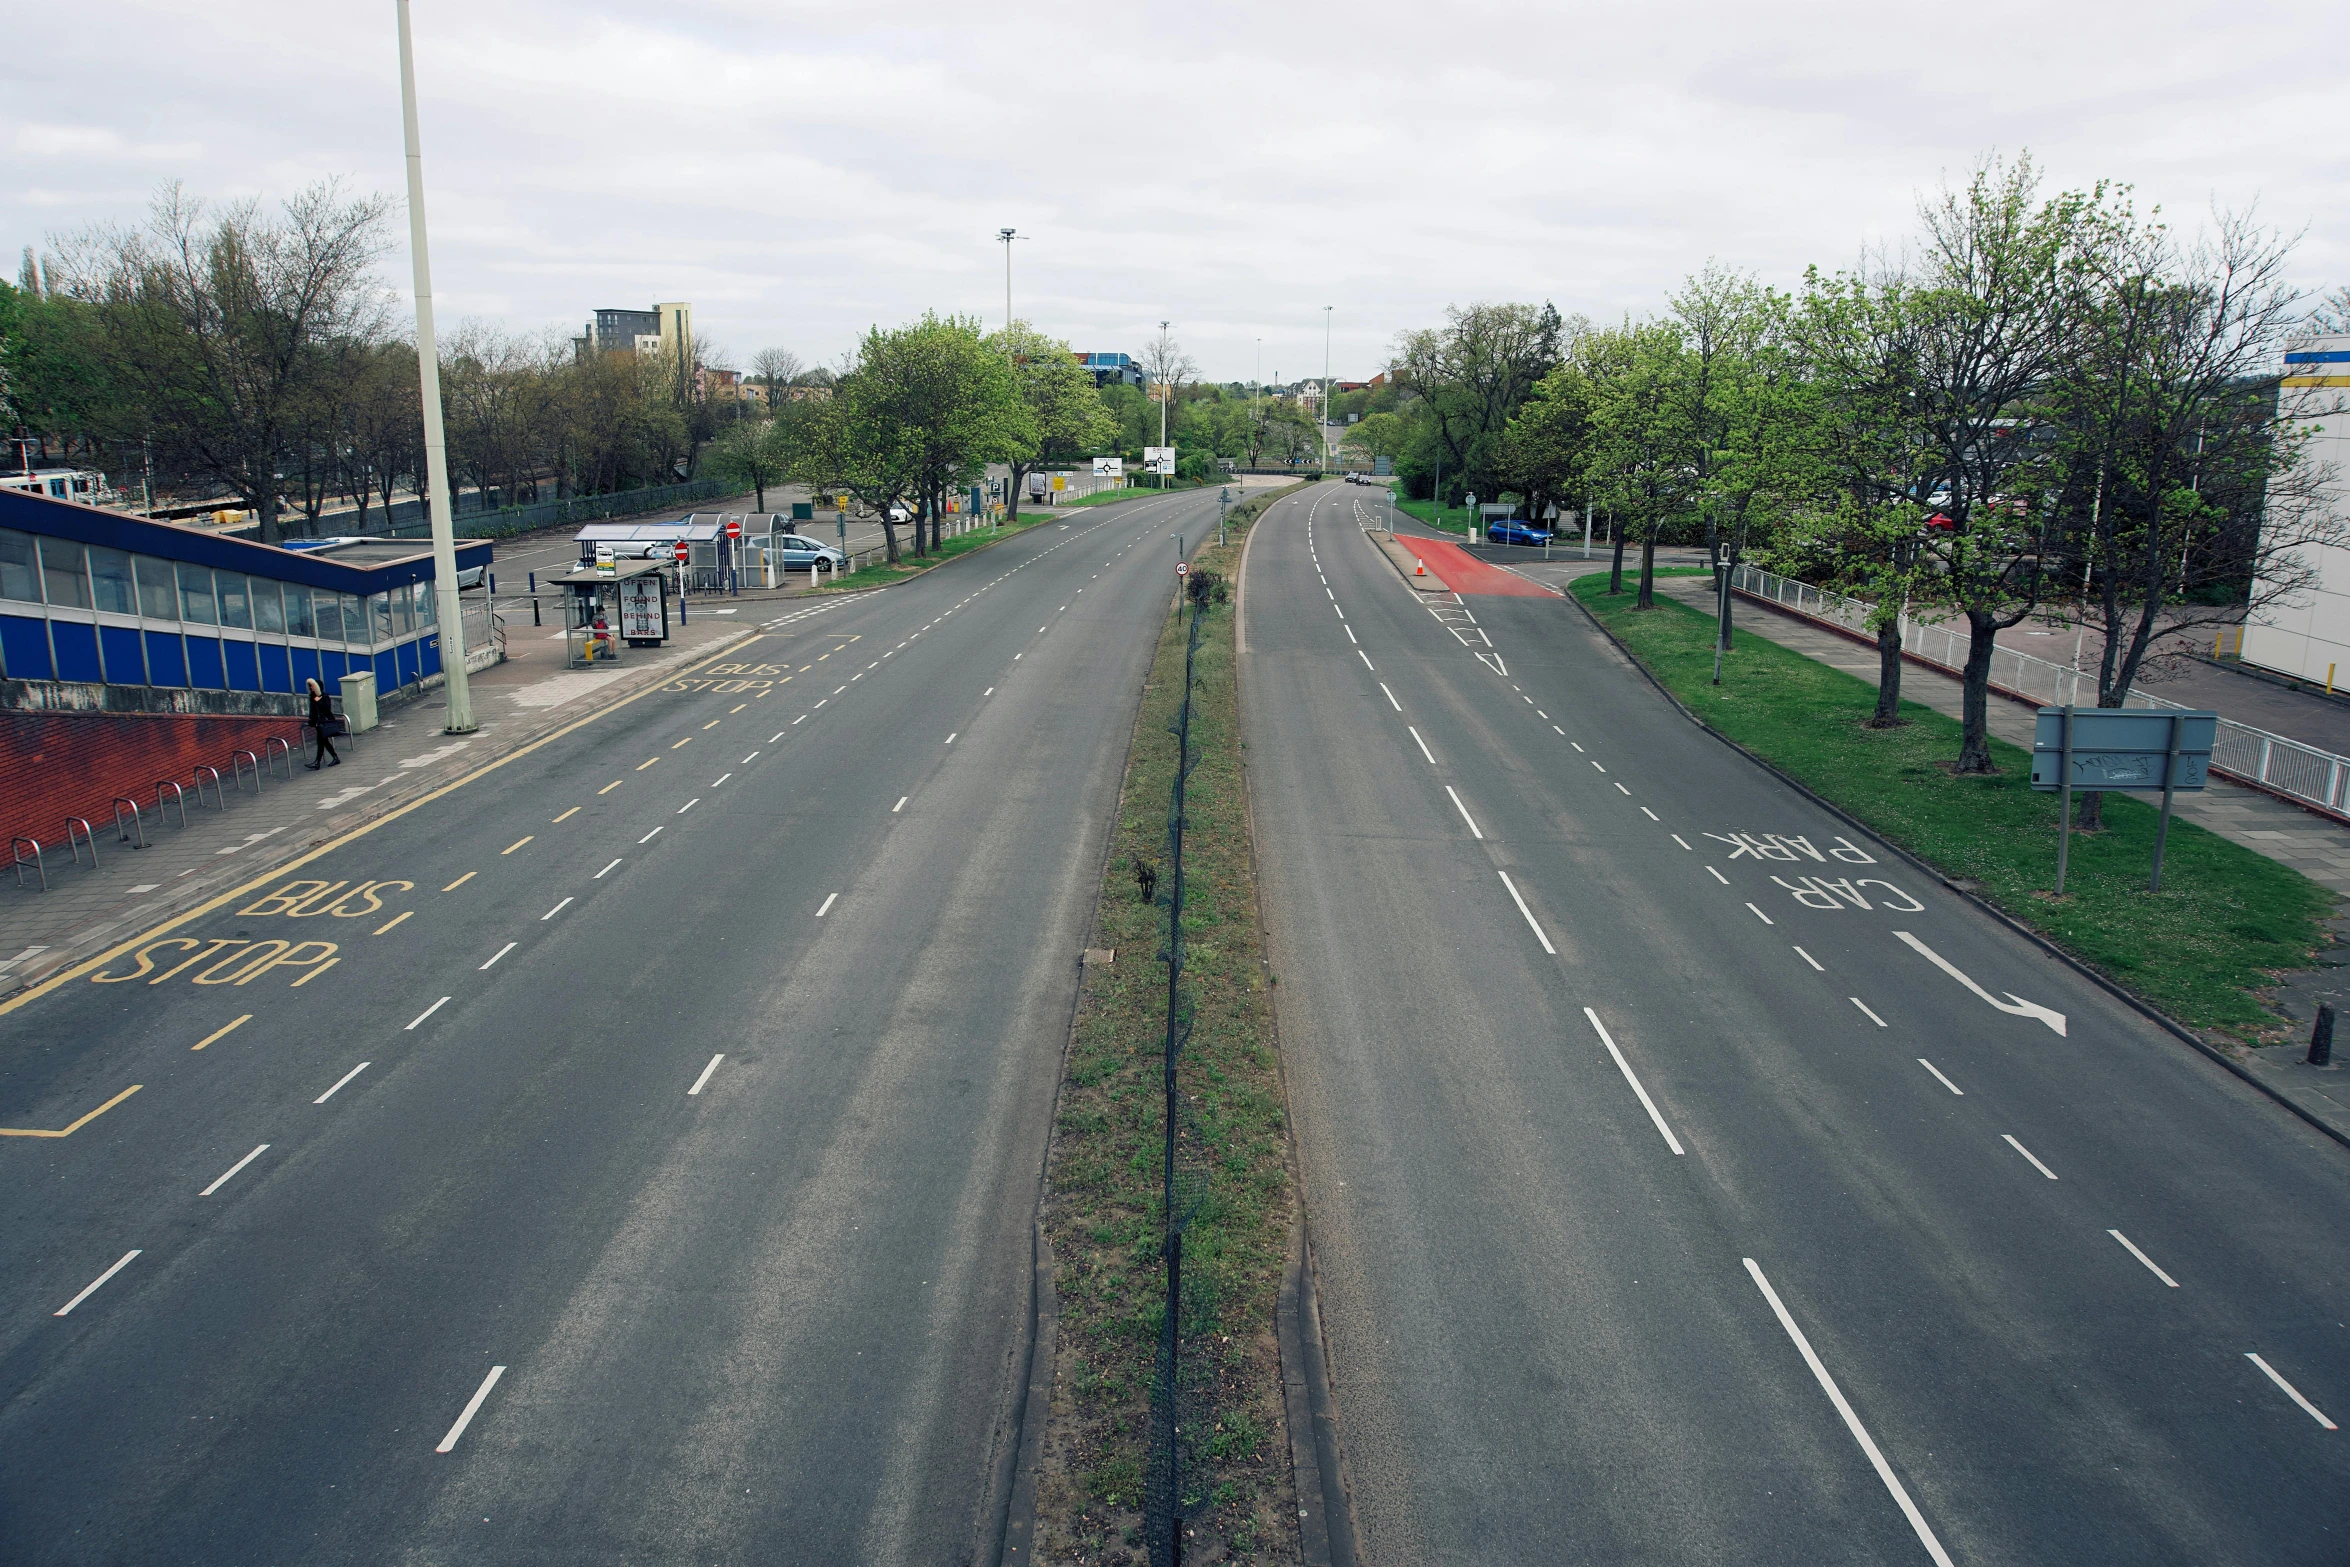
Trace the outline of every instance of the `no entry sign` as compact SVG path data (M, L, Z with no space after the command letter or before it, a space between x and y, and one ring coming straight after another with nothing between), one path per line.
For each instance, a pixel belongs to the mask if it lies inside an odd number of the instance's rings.
M681 564L685 563L689 556L689 547L687 541L680 539L674 544L674 559Z
M730 517L726 523L725 529L727 536L731 539L739 539L742 535L742 525L740 517Z

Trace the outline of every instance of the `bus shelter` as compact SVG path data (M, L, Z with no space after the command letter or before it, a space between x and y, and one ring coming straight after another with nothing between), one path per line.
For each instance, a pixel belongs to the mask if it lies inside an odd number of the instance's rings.
M664 562L645 560L613 560L607 568L601 564L577 568L554 581L566 599L565 634L568 667L578 669L601 667L624 662L622 647L657 648L669 638L669 576Z

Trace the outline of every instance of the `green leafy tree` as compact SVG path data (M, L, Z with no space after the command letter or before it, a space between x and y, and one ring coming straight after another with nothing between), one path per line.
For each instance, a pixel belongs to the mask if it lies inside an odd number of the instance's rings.
M989 349L1006 357L1015 391L1034 430L1034 439L1003 459L1009 466L1009 515L1016 520L1026 475L1042 467L1068 463L1114 444L1120 427L1096 386L1091 372L1078 363L1068 344L1037 331L1027 322L1017 322L987 339Z
M765 488L782 483L787 464L786 433L775 420L753 418L733 421L719 433L704 459L706 471L732 485L753 489L757 511L766 513Z

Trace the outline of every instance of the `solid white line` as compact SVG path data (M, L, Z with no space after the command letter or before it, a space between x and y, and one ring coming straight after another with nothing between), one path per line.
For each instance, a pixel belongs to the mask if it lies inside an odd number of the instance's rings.
M445 1454L452 1451L488 1396L507 1368L501 1365L493 1366L447 1434L436 1448L436 1452Z
M542 916L542 922L550 920L559 913L573 901L572 897L568 896Z
M816 917L822 918L827 913L839 896L838 891L828 895L816 913Z
M676 814L682 815L689 811L699 803L699 797L695 797L679 808Z
M406 1025L404 1031L412 1031L436 1012L452 998L445 995L437 1000L422 1013L417 1016L410 1024Z
M1860 1009L1871 1021L1881 1028L1889 1026L1876 1013L1857 997L1848 997L1856 1007Z
M2155 1263L2135 1244L2117 1229L2110 1229L2106 1232L2167 1286L2173 1288L2179 1288L2177 1281Z
M1661 823L1661 819L1657 817L1654 812L1647 807L1641 806L1640 808L1643 814L1648 816L1650 820Z
M1754 1259L1746 1258L1743 1263L1781 1324L1912 1527L1937 1567L1954 1567L1948 1555L1825 1366Z
M689 1097L698 1096L724 1057L723 1052L714 1055L688 1092Z
M1721 873L1717 868L1707 864L1706 868L1710 874L1714 876L1717 881L1724 885L1729 885L1728 878Z
M1772 919L1751 902L1745 905L1753 912L1767 925L1776 924Z
M258 1146L235 1164L198 1194L209 1197L223 1185L272 1145L266 1143Z
M479 967L479 971L485 971L493 966L516 947L519 943L510 941L487 961Z
M372 1063L363 1060L335 1084L313 1101L314 1105L324 1104Z
M602 879L611 869L615 868L622 862L621 858L616 858L590 879Z
M665 829L665 823L661 826L658 826L639 840L640 845L647 842L661 831Z
M892 808L892 814L901 812L903 807L909 800L911 796L902 797Z
M1536 935L1546 953L1556 956L1555 948L1536 920L1522 896L1507 873L1499 872L1501 878L1523 916Z
M1955 1096L1963 1096L1963 1091L1958 1087L1926 1058L1917 1058L1920 1064L1924 1067Z
M1367 668L1373 668L1375 671L1375 667L1368 658L1367 654L1362 652L1358 645L1358 656L1361 657Z
M2260 1369L2305 1412L2327 1430L2339 1430L2335 1422L2328 1418L2279 1374L2259 1354L2247 1352L2247 1357Z
M1435 765L1436 760L1426 744L1425 740L1418 734L1416 727L1407 725L1407 730L1412 736L1430 765Z
M1663 1138L1674 1155L1683 1156L1684 1150L1594 1010L1586 1005L1583 1011Z
M1402 712L1401 704L1384 682L1377 682L1380 688L1390 702L1395 711Z
M1453 787L1447 784L1446 791L1459 811L1475 839L1482 840L1485 836L1478 827Z
M1792 949L1817 971L1824 972L1824 968L1802 947L1797 946Z
M2011 1134L2002 1134L2003 1138L2020 1154L2047 1178L2053 1181L2058 1179L2055 1173L2028 1150Z
M1688 843L1677 834L1671 834L1675 842L1686 850L1690 850L1693 848Z
M143 1249L132 1249L52 1315L59 1317L67 1315L114 1276L131 1261L141 1254Z

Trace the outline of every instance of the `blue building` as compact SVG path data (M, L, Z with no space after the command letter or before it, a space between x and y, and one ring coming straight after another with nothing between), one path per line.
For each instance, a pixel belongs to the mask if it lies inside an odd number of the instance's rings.
M1080 365L1092 374L1098 387L1115 382L1139 387L1143 384L1144 374L1142 368L1130 355L1123 352L1081 352L1074 355Z
M419 540L370 539L304 553L44 497L0 490L0 679L203 691L295 694L313 676L331 691L345 673L373 669L379 690L387 691L440 673L440 643L430 544ZM487 541L459 540L459 569L487 566L493 553ZM45 705L21 690L10 690L0 705Z

